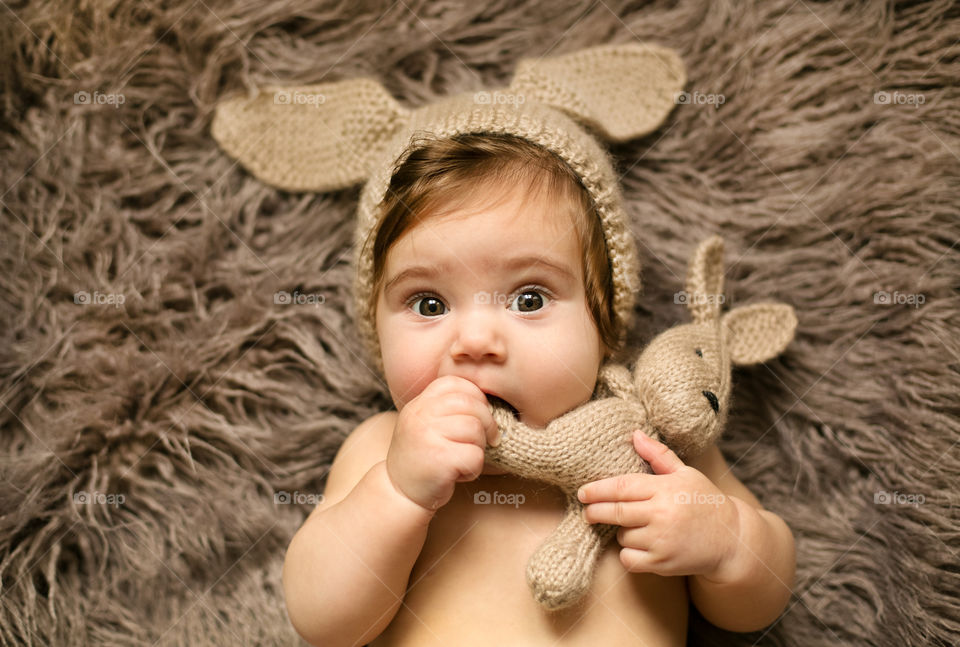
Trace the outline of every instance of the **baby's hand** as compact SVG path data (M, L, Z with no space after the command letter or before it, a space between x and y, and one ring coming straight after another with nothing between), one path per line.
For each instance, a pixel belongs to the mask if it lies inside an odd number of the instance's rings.
M493 419L488 402L483 392L473 383L460 377L444 376L433 381L416 397L406 404L399 413L386 461L387 471L395 487L412 501L433 512L446 504L453 494L455 483L474 480L481 474L484 464L484 451L488 442L497 442L499 431Z
M650 572L664 576L697 575L716 577L735 552L739 534L737 505L700 471L686 465L665 445L637 431L634 435L634 445L639 455L649 462L655 474L634 473L596 481L585 485L578 492L579 500L585 504L585 517L588 522L618 525L617 539L621 546L620 561L630 572Z

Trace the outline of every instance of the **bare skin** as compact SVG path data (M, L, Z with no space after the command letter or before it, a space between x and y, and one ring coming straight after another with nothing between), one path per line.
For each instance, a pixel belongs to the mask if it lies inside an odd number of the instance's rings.
M564 511L563 497L558 489L507 475L488 474L489 466L475 481L457 483L448 502L430 517L419 554L414 557L407 582L397 561L397 580L406 585L402 605L359 560L347 565L342 554L334 561L346 578L369 577L373 589L383 592L382 607L366 614L369 631L358 623L354 631L338 636L318 633L315 645L439 645L539 644L592 645L598 638L615 644L684 645L687 622L687 591L684 577L666 578L646 573L628 573L618 558L619 547L613 541L601 557L592 590L580 606L548 614L533 599L523 577L527 559L539 543L558 523ZM316 509L291 546L287 562L294 551L307 551L312 528L317 529L334 505L346 473L368 462L375 463L364 477L376 481L385 474L384 463L397 412L388 412L371 419L372 425L360 432L368 441L345 446L331 473L324 503ZM370 554L391 552L384 527L370 540ZM325 605L335 604L337 587L325 569ZM490 504L474 503L476 493L498 494ZM355 531L349 534L355 557L364 551ZM381 500L370 516L376 520L388 504ZM410 526L419 529L417 513L411 509ZM413 542L420 539L420 532L405 538Z

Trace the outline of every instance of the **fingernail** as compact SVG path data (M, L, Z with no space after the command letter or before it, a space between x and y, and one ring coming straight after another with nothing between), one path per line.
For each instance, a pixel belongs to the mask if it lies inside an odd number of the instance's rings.
M489 444L494 447L498 447L501 441L502 435L502 431L498 430L494 440Z
M583 487L582 487L578 489L577 496L580 501L583 501L585 496L585 491Z

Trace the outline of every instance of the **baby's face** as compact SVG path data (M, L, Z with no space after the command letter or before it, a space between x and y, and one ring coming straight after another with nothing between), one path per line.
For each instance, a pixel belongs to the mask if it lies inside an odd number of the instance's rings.
M517 189L493 206L467 206L423 221L403 234L390 249L385 260L383 287L378 295L376 322L385 373L393 401L399 411L437 377L452 375L468 379L485 392L502 398L517 409L523 423L539 427L591 398L603 354L601 341L586 302L581 252L573 222L547 203L529 198L524 205Z

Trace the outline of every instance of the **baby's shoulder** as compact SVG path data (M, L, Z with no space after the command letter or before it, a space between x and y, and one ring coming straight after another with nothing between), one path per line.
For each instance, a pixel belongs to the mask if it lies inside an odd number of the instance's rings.
M332 467L365 467L364 471L374 464L385 459L389 448L397 417L397 411L386 411L374 415L361 422L345 440L338 451Z
M393 410L378 413L361 422L347 437L338 452L337 459L348 454L346 453L355 451L361 454L381 454L380 460L385 458L391 441L398 413Z
M392 437L397 415L397 411L388 411L374 415L360 423L349 435L341 445L328 473L323 502L320 507L328 507L344 498L373 466L386 459Z

